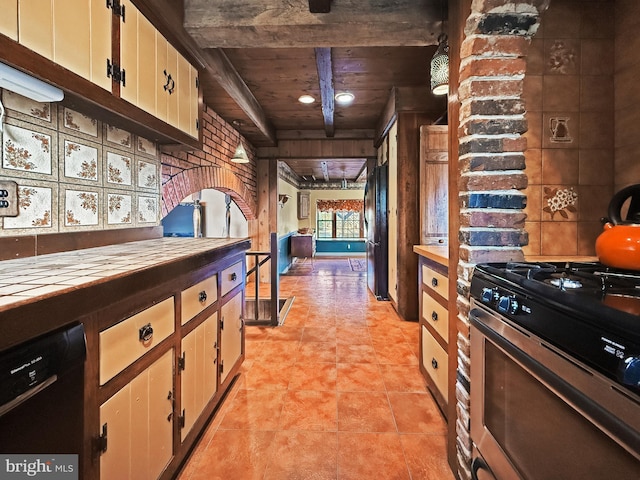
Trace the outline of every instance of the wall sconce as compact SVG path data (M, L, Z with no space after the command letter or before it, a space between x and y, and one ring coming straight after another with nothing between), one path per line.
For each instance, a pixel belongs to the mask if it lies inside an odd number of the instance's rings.
M38 102L54 102L61 101L64 97L64 92L60 89L5 64L0 63L0 87L11 91Z
M284 204L291 198L290 195L286 194L279 194L278 199L278 204L280 208L283 208Z
M431 88L433 95L443 95L448 93L449 67L449 48L446 34L442 33L438 39L438 47L434 55L431 60L430 66Z

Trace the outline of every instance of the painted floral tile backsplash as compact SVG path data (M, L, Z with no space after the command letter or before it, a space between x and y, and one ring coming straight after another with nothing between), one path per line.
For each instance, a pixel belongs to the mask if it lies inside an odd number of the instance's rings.
M52 232L58 231L54 223L55 190L52 183L50 187L27 185L21 185L18 189L19 215L16 217L5 217L3 226L5 230L9 230L12 235L18 233L14 230L21 229L27 229L48 230Z
M149 189L158 190L158 166L154 164L144 161L139 161L138 166L138 187Z
M6 90L2 91L2 100L6 109L14 110L17 118L25 119L25 117L35 122L49 126L55 121L55 113L58 111L54 108L52 109L50 103L40 103Z
M52 135L41 131L10 124L4 125L2 140L3 145L2 152L3 156L2 161L2 165L3 169L14 170L18 172L36 174L52 175L53 171L52 164L52 147L53 149Z
M70 179L74 179L98 183L99 179L99 152L98 148L92 146L86 145L86 142L65 139L63 144L64 170L64 176Z
M123 224L131 226L133 222L132 215L132 197L130 194L120 193L109 193L107 197L107 223L110 225L121 225Z
M160 225L160 161L156 144L117 127L109 125L61 105L35 102L2 90L2 99L7 111L0 134L1 148L0 177L18 182L19 213L17 217L0 217L0 236L8 236L68 231L113 229Z
M139 217L138 219L139 223L145 224L154 223L158 221L159 213L159 202L157 197L153 196L140 195L138 198L138 207Z
M63 127L66 129L77 133L84 134L97 139L99 136L99 128L98 121L88 116L65 107L63 110Z
M131 157L120 153L108 151L106 157L106 182L113 185L117 185L121 187L132 187L133 185L132 175L133 169L133 161Z
M64 193L64 227L72 227L92 225L98 225L99 196L97 191L81 190L75 190L67 189Z

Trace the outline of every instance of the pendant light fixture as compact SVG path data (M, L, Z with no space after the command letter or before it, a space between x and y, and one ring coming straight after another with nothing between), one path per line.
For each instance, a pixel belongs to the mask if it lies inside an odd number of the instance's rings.
M449 49L447 35L442 32L438 38L438 47L434 55L431 60L430 68L431 86L432 93L435 95L443 95L448 93L449 69Z

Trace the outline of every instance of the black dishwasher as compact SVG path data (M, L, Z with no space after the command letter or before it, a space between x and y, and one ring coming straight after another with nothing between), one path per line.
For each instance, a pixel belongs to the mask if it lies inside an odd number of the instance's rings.
M84 361L86 354L86 343L83 325L79 324L27 342L0 353L0 454L81 454L83 430L83 395Z

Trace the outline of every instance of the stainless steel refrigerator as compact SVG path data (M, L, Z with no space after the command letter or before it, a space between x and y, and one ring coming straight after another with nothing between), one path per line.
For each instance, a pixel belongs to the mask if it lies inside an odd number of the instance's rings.
M387 213L388 207L387 193L388 189L388 165L377 166L377 159L369 159L368 164L368 175L365 190L365 226L367 241L367 275L368 287L378 300L388 300L388 217Z

